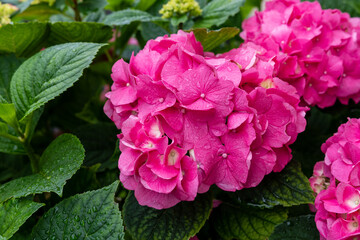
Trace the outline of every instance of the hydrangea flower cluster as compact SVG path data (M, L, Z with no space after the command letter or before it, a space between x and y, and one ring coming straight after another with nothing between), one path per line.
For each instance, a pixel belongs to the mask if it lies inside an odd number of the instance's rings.
M340 126L337 133L328 139L322 146L322 150L325 154L325 160L317 163L314 168L313 176L309 179L311 187L317 195L315 202L316 214L315 219L317 227L321 235L322 239L332 240L347 239L353 239L354 235L360 237L360 143L360 119L350 119L347 123Z
M276 0L266 2L266 9L261 12L256 12L254 16L244 21L242 26L244 30L240 35L246 42L253 42L265 48L268 56L275 56L276 68L276 75L296 87L299 94L308 105L316 105L322 108L332 106L338 98L342 104L347 104L349 99L353 99L356 103L360 101L360 69L357 67L360 63L360 18L350 18L349 14L336 9L329 9L323 10L318 2L300 2L300 0Z
M295 88L282 80L273 77L275 62L264 55L265 50L259 46L248 44L216 57L213 53L204 53L201 44L195 40L194 33L180 32L148 41L145 47L136 56L132 56L129 64L121 60L114 64L111 75L114 82L106 96L108 99L103 110L123 133L119 134L121 155L119 161L120 179L126 188L135 191L135 196L140 204L158 209L169 208L181 201L191 201L199 194L207 191L213 183L225 191L233 191L258 185L265 175L273 171L281 171L291 158L290 144L294 142L299 132L304 130L306 123L304 116L307 109L298 105L300 101Z

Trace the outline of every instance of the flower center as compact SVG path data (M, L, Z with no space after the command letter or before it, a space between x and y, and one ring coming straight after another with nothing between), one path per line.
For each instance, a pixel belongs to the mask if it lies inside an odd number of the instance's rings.
M172 149L169 154L168 157L168 164L171 165L175 165L176 162L179 156L178 152L174 149Z
M203 93L201 93L200 96L201 98L205 98L205 94Z
M227 158L228 154L227 153L224 153L221 155L224 159Z

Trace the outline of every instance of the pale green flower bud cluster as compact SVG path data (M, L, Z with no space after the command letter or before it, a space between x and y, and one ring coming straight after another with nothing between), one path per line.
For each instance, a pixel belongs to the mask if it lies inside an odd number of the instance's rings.
M10 4L2 4L0 1L0 26L11 23L11 19L10 18L11 14L17 11L19 9L15 6Z
M158 13L162 14L162 18L166 18L177 17L185 14L190 13L191 16L197 16L201 15L202 11L197 1L193 0L169 0L169 2L163 5L162 9Z
M51 6L55 3L56 0L34 0L31 4L31 5L35 5L41 3L48 3L50 7Z

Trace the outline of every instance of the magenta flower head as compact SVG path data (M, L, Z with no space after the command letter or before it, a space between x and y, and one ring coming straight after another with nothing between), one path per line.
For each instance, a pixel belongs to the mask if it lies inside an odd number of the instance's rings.
M360 63L359 37L359 18L352 18L346 13L331 9L323 10L318 2L300 2L300 0L274 0L266 3L265 11L256 12L254 16L244 21L242 26L244 30L240 35L246 42L253 42L265 48L268 56L274 56L276 64L275 70L278 77L293 85L306 103L310 105L316 105L322 108L332 106L338 98L345 105L351 98L356 102L360 102L360 73L358 68L354 67Z
M179 33L150 40L136 56L132 56L129 65L120 59L113 67L111 91L105 95L108 99L103 110L123 133L119 134L121 155L119 160L120 178L125 188L135 191L135 196L140 204L158 209L169 208L181 201L193 201L198 193L206 192L213 183L225 191L233 191L258 185L265 175L273 171L281 171L291 159L289 144L294 142L299 132L303 131L306 123L304 117L307 109L299 106L299 98L294 87L273 76L275 61L264 54L264 48L253 44L248 44L227 53L217 56L211 53L204 54L201 44L195 40L194 33L177 32Z
M360 119L349 119L349 121L339 127L338 132L328 139L322 146L322 150L325 154L325 161L319 162L315 165L314 174L310 179L310 184L317 195L315 202L316 214L315 219L317 227L321 235L325 239L353 239L354 236L360 236L360 228L359 224L360 216L360 177L359 173L360 161Z

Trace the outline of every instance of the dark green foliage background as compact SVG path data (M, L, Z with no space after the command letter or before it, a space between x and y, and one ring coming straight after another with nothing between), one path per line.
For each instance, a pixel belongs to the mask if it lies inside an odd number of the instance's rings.
M315 200L308 182L315 163L324 159L320 147L348 117L360 118L360 105L352 102L346 106L337 103L332 107L325 109L313 107L307 114L307 127L292 146L293 161L281 172L268 175L258 187L229 193L212 186L209 193L199 195L194 202L183 202L170 209L157 210L139 205L134 196L117 181L119 175L117 164L120 153L116 135L122 132L103 114L104 94L112 83L110 76L112 66L120 57L128 61L132 54L142 49L148 40L162 35L174 33L180 28L186 31L193 30L197 40L203 44L204 50L219 53L238 47L242 42L239 36L242 21L255 9L260 9L261 0L197 0L203 11L202 15L195 17L183 15L164 20L158 12L168 0L57 0L51 5L46 0L34 5L31 1L5 0L0 3L11 3L20 9L10 17L13 23L0 28L0 239L186 239L195 235L200 239L248 239L255 240L320 239L314 221L314 215L307 206ZM319 0L323 8L337 8L354 16L360 16L360 3L356 0L333 1ZM136 38L138 45L128 44L130 38Z

